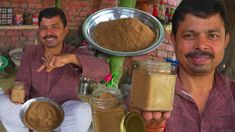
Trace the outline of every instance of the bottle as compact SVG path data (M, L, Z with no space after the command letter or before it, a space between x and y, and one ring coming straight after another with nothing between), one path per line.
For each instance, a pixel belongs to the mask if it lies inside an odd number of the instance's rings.
M94 131L97 132L120 132L120 126L122 119L124 116L124 107L123 98L121 92L118 88L110 88L104 87L106 88L99 88L92 93L91 101L90 101L92 109L93 125Z
M168 24L169 22L170 17L169 19L170 16L170 13L169 8L166 8L165 17L165 23Z
M141 109L141 110L154 111L171 111L173 108L173 102L175 85L176 77L175 73L171 71L171 64L166 62L151 61L147 60L148 61L144 61L134 62L132 76L132 80L130 98L130 106Z
M98 85L95 81L88 79L90 78L81 77L80 80L78 94L77 94L81 100L85 102L89 102L89 99L92 92L94 90L98 87Z
M34 14L33 13L32 20L33 25L38 25L38 15Z
M24 12L23 15L23 24L26 25L32 25L32 15L28 12Z

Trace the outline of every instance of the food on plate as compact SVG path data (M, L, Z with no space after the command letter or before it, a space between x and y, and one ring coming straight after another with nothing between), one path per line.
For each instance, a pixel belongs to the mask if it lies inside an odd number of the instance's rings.
M123 19L112 20L104 22L99 23L95 28L93 34L94 39L97 44L104 48L115 51L127 52L143 50L143 49L147 48L153 44L156 38L156 33L152 30L146 25L136 18L121 18Z

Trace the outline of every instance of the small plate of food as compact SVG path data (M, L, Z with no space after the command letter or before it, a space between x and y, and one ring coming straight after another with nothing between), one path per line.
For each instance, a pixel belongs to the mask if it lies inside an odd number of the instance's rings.
M21 119L25 126L34 131L51 131L55 129L60 126L64 119L64 112L61 106L55 102L51 99L46 97L36 97L38 98L33 98L25 102L22 106L20 111L20 115Z

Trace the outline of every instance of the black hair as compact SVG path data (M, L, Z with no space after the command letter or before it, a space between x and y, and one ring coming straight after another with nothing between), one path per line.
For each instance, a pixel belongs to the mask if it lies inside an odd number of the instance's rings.
M51 18L59 15L59 16L61 19L65 28L67 25L67 20L65 14L62 9L55 7L51 7L53 8L47 8L43 10L39 13L38 24L40 27L40 23L43 17L47 18Z
M186 14L191 14L198 17L203 18L207 18L213 15L218 14L220 15L223 20L226 34L229 32L229 26L228 22L229 22L227 13L225 9L224 4L222 1L223 0L182 0L182 1L176 9L173 15L172 24L172 32L175 36L180 22L184 20Z

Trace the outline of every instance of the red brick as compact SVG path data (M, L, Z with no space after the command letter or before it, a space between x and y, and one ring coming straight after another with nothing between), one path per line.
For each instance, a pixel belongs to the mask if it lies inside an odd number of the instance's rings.
M42 8L42 4L35 4L35 8L41 9Z
M42 7L43 8L54 7L54 5L47 4L43 4Z
M23 36L28 36L26 37L33 36L37 36L37 33L39 32L35 31L29 31L25 30L24 32L23 30Z
M33 3L41 3L43 1L41 0L28 0L28 2ZM49 1L51 0L47 0Z
M16 31L10 30L8 30L6 35L9 36L18 36L22 35L22 32L15 30Z
M67 12L66 11L67 16L76 16L78 14L75 10L71 10Z
M30 37L25 38L27 39L27 41L33 42L34 45L34 42L37 37L38 36L32 36Z
M0 47L4 46L5 44L5 42L4 41L0 39Z
M19 41L26 41L26 37L20 36Z
M34 44L35 43L30 41L26 41L22 44L24 44L24 46L26 46Z
M86 11L82 11L80 14L81 17L88 16L89 12L88 10Z
M55 0L43 0L43 2L41 3L51 5L55 5Z
M33 3L28 3L28 8L35 8L35 4Z
M89 7L89 2L80 2L79 5L79 7Z
M10 40L12 42L17 42L19 39L19 37L17 36L13 37L11 37Z
M27 3L22 3L21 2L20 7L25 8L27 7Z
M77 16L79 17L75 17L75 21L80 22L81 18L82 17Z
M11 6L11 2L5 1L4 1L0 3L1 6L4 7L10 7Z
M22 13L26 10L25 9L19 8L15 8L14 11L14 13Z
M102 0L102 4L106 4L117 5L117 4L116 0Z
M66 2L70 4L70 6L75 6L80 4L80 1L69 1L71 2Z
M0 36L5 36L6 34L7 33L3 30L4 31L0 31Z
M18 3L14 2L13 4L12 2L12 7L20 7L20 3Z
M14 2L25 2L25 0L14 0Z

